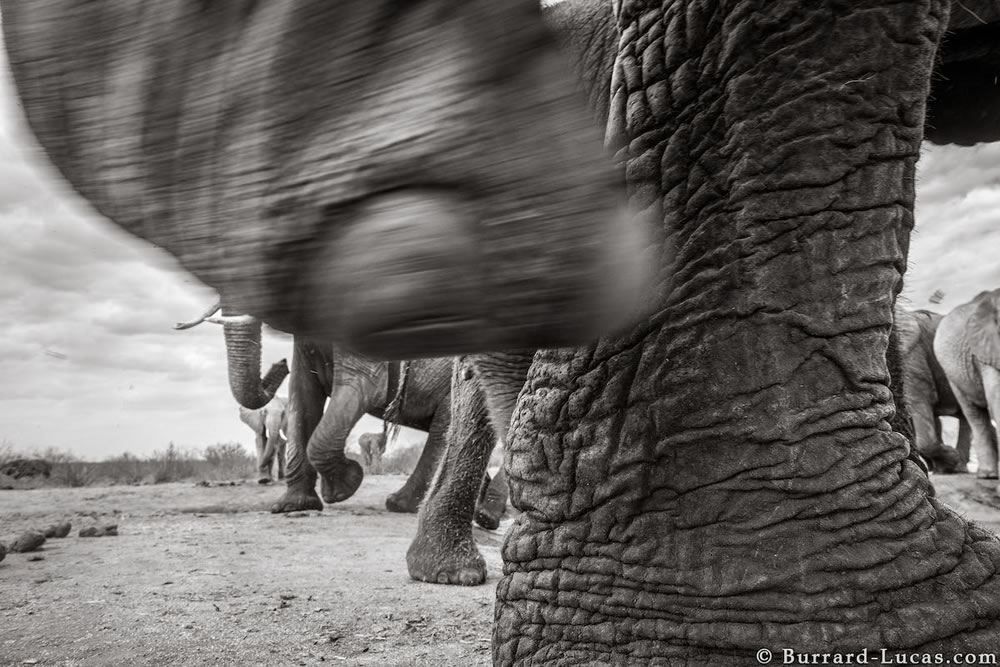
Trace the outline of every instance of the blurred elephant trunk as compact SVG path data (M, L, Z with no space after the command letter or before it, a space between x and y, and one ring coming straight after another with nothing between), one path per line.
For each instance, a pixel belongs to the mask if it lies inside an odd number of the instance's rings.
M288 364L284 359L273 365L263 377L259 377L261 361L261 322L255 321L248 323L225 323L224 330L227 352L229 379L231 391L237 402L242 406L249 409L259 409L269 402L289 372Z

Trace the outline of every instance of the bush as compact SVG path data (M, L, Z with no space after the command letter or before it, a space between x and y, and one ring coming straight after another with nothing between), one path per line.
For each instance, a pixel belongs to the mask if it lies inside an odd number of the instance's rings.
M155 451L151 459L153 466L153 483L166 483L187 480L197 475L196 456L189 452L180 449L171 441L165 451Z
M148 462L127 452L120 455L108 458L98 466L102 477L112 484L139 484L151 473L152 465Z
M243 479L253 475L256 467L256 459L246 451L242 444L235 442L226 442L207 447L204 452L204 457L214 477L228 479Z
M0 440L0 466L14 459L19 458L19 455L14 452L13 444L9 441L5 439Z
M75 488L88 486L94 483L97 477L94 464L81 460L76 456L69 452L50 447L40 454L39 458L46 460L52 464L52 471L49 481L53 486L71 487Z

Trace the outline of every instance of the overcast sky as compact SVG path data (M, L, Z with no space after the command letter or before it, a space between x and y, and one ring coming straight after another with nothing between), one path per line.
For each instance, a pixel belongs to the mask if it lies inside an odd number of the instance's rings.
M209 324L184 332L172 331L172 323L199 315L217 296L179 268L166 254L118 231L68 191L36 151L15 104L4 53L0 47L0 314L0 440L22 451L57 447L94 459L127 451L144 455L173 443L189 449L234 439L252 447L252 434L240 421L228 388L221 329ZM927 148L919 173L918 232L912 240L907 296L914 307L927 307L934 290L944 291L944 301L933 309L944 311L984 290L1000 286L1000 144L970 148ZM290 337L264 334L265 365L291 354ZM367 417L360 430L378 429L380 422Z

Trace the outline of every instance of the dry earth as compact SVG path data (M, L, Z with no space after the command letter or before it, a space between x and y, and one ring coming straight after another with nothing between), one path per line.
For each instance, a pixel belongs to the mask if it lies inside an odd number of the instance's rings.
M23 529L69 519L74 523L70 537L51 540L36 554L9 554L0 565L0 665L407 665L487 665L494 590L499 575L501 532L474 531L491 573L484 587L458 588L413 582L406 574L405 553L416 526L416 516L391 514L384 510L384 497L403 483L403 476L369 476L355 497L340 505L299 516L273 516L265 508L282 490L250 484L206 488L190 484L0 491L0 539L6 541ZM1000 532L1000 500L992 485L964 476L934 477L939 497L969 518ZM118 523L119 537L79 538L80 527Z
M48 540L41 551L27 554L11 553L0 564L0 665L401 665L489 665L489 642L495 586L499 576L502 532L473 531L490 570L486 585L464 588L418 583L408 578L404 556L416 528L416 516L392 514L384 509L384 498L403 484L404 476L369 476L353 499L339 505L297 516L270 515L265 509L284 489L251 484L207 488L188 483L157 485L0 491L0 540L8 543L24 529L69 519L74 527L68 538ZM118 537L79 538L81 527L118 523Z

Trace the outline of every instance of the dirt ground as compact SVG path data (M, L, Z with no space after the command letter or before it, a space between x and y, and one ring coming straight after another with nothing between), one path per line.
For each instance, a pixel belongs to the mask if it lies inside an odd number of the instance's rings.
M473 530L488 565L488 583L477 587L455 587L413 582L406 573L405 554L416 528L416 515L391 514L384 509L385 496L402 486L405 476L368 476L353 499L318 512L274 516L265 510L284 488L247 484L206 488L189 483L157 485L0 491L0 541L8 543L23 529L70 519L74 528L67 539L49 539L37 553L10 553L0 564L0 665L316 665L488 665L493 598L501 566L499 547L510 518L496 531ZM78 538L80 528L117 522L119 537Z
M209 488L187 484L0 491L0 540L6 541L25 528L70 519L74 529L66 539L50 539L37 554L9 554L0 565L0 665L316 665L489 665L489 642L494 592L501 568L499 548L510 518L496 531L473 531L490 570L487 585L465 588L418 583L406 576L405 553L416 527L416 516L391 514L384 509L384 498L403 484L403 476L369 476L353 499L323 511L289 516L270 515L265 508L283 489L247 484ZM994 486L965 476L934 477L939 496L966 517L1000 532L1000 500ZM79 538L80 527L118 523L118 537Z

